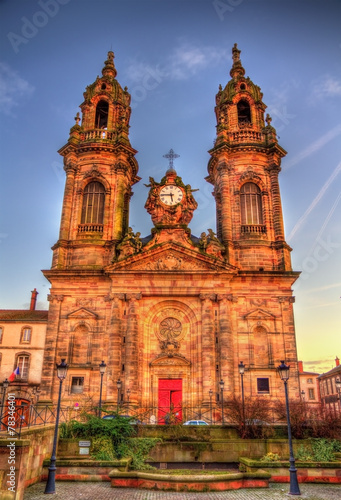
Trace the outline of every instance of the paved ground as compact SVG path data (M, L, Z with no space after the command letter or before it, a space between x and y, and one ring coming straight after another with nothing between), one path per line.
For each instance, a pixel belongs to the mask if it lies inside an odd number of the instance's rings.
M245 489L214 493L188 493L160 492L121 488L111 488L110 482L63 482L56 482L56 494L52 496L54 500L283 500L288 498L289 484L271 484L270 488L250 489ZM307 484L300 484L301 496L291 498L301 498L305 500L341 500L341 485ZM24 500L42 500L48 498L44 495L45 483L39 483L32 486L25 491Z

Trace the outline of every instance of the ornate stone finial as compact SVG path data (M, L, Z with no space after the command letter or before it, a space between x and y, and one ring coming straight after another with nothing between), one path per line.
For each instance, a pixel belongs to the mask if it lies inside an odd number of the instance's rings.
M235 43L232 49L232 58L234 63L237 63L235 62L240 61L240 57L241 49L240 51L237 47L237 43Z
M272 121L272 119L270 115L268 113L266 116L266 122L268 126L270 126Z
M74 116L74 118L76 122L77 127L79 124L80 119L81 121L80 114L78 111L75 118Z
M179 157L181 155L176 154L173 149L170 149L168 153L162 156L164 157L168 159L169 159L169 167L167 171L167 173L175 173L175 170L173 166L173 160Z
M241 63L240 56L241 51L237 48L237 44L235 43L232 49L232 53L233 65L230 72L231 77L234 78L243 77L245 74L245 70L242 65Z
M105 76L111 76L115 78L117 74L116 67L115 69L114 62L114 53L113 51L109 51L107 60L105 62L105 66L102 70L102 75Z

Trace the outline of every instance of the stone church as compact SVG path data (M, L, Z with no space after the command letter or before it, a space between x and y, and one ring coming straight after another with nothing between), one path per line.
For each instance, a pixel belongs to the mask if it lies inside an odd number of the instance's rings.
M109 52L101 76L87 87L68 140L58 152L63 156L66 179L59 238L53 249L52 268L43 272L51 285L40 403L57 400L59 385L54 364L65 358L69 366L67 378L63 385L62 404L74 404L80 397L89 398L98 406L101 377L98 366L103 360L107 366L103 379L102 402L106 404L128 403L137 408L156 408L159 421L167 408L177 408L179 416L183 407L203 408L221 397L220 381L224 382L223 400L242 394L238 365L242 360L245 366L244 383L245 396L275 398L284 398L283 385L275 369L283 359L291 366L290 397L299 397L299 388L293 306L292 286L300 273L292 271L289 245L285 241L281 199L278 178L281 162L286 152L279 144L269 114L264 118L266 108L260 88L246 76L236 43L232 50L231 78L224 88L220 86L216 98L217 136L209 158L206 181L212 185L216 208L216 228L202 231L200 235L192 235L188 225L197 206L190 179L179 178L173 164L174 151L168 152L169 166L163 178L144 180L149 190L145 206L154 224L151 235L143 237L129 227L129 208L133 185L141 180L135 150L129 141L130 93L117 82L113 51Z

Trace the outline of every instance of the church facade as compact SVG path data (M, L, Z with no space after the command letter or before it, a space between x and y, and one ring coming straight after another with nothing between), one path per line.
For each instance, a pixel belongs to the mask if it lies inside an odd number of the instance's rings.
M238 365L242 360L245 366L244 383L245 396L283 398L283 385L275 369L283 359L291 366L290 396L299 398L299 387L293 305L292 285L300 274L292 270L289 247L285 240L278 175L282 158L287 154L279 144L269 114L264 121L265 108L260 89L246 76L236 44L232 50L231 78L224 89L220 85L216 100L217 136L210 154L207 181L212 185L216 206L216 228L202 231L198 236L192 235L188 225L197 206L194 190L176 172L173 165L174 151L168 153L169 167L162 179L148 178L149 193L145 205L154 225L150 236L143 237L129 227L129 206L134 184L140 181L136 153L129 141L130 95L117 81L113 53L109 52L101 76L87 88L68 141L58 152L63 156L66 179L59 238L53 249L52 268L43 272L51 284L40 402L56 401L59 385L54 364L65 358L69 366L67 379L63 385L63 404L72 404L82 397L98 404L101 378L98 365L103 361L108 365L103 379L102 402L114 404L128 402L138 408L157 408L159 422L168 408L177 408L179 416L183 407L206 407L213 400L219 400L223 380L225 401L242 393Z

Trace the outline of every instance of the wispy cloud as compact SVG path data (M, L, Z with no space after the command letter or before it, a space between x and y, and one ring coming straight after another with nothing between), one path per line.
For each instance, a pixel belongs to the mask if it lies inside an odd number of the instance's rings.
M334 359L329 359L317 360L305 361L303 358L303 365L304 371L309 371L321 374L329 371L334 368L335 368L336 364Z
M313 105L316 101L320 101L325 98L332 97L341 96L341 81L334 77L330 75L324 75L312 83L312 87L310 92L308 95L308 102Z
M173 51L170 55L168 63L168 68L169 77L175 80L185 80L195 75L206 68L218 64L223 59L227 59L227 52L220 49L222 48L207 46L197 46L188 42L181 42Z
M131 60L129 65L126 68L126 73L129 79L134 83L140 83L147 74L153 75L156 72L160 79L177 80L177 81L189 79L205 69L216 65L222 60L227 60L227 52L218 47L208 46L201 46L187 41L181 40L174 49L172 49L167 57L161 62L154 64L147 62Z
M322 187L319 192L304 213L299 219L290 233L287 240L289 242L294 236L298 229L302 226L309 215L315 208L321 200L324 195L329 187L333 182L341 170L341 162L340 162ZM332 210L330 215L330 217L328 213L328 222L336 207L339 200L338 196L337 202L333 204ZM322 233L320 230L319 237ZM325 226L324 224L323 230Z
M30 96L34 92L34 87L27 81L21 77L17 72L13 70L5 63L0 63L0 112L9 115L15 107L19 105L20 100L24 97Z
M311 293L321 292L324 291L334 288L340 288L341 290L341 282L337 282L339 283L329 284L331 285L326 285L319 287L309 289L305 292L306 294Z
M301 161L307 157L311 156L311 155L319 150L323 147L329 142L336 137L341 134L341 124L339 124L321 137L312 143L306 148L295 156L293 159L285 163L284 168L286 169L290 168Z

